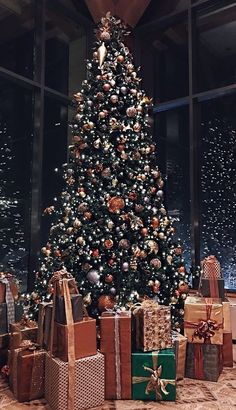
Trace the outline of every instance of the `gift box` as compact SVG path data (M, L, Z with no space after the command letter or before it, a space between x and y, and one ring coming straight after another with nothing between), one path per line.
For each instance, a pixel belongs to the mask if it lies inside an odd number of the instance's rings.
M44 394L44 382L45 360L45 350L37 350L37 348L32 346L27 347L21 347L18 349L12 349L10 352L10 386L16 398L19 402L23 402L41 398Z
M186 365L185 376L189 378L203 380L213 381L217 381L222 370L223 361L222 354L222 346L220 345L202 344L188 343L187 346Z
M9 305L6 304L8 303L1 303L0 306L0 335L3 335L7 333L11 325L9 322L9 319L12 318L11 320L15 321L19 321L21 318L23 314L23 306L20 304L13 304L13 313L11 312L9 316ZM10 310L12 307L11 305Z
M21 320L15 323L11 323L10 326L10 332L12 333L10 341L11 347L12 348L18 348L22 340L29 340L35 343L37 342L37 337L38 327L36 322L23 317Z
M209 279L221 279L222 277L220 264L216 257L213 255L211 255L203 259L202 263L201 261L202 273L202 278Z
M212 278L208 279L202 278L201 281L200 292L203 297L221 298L224 299L225 297L225 287L224 289L225 284L224 279L218 279Z
M131 399L131 316L130 312L124 312L116 313L104 312L101 317L100 324L100 332L101 340L100 349L105 357L105 399Z
M91 318L85 317L82 322L73 323L74 335L75 359L82 358L88 356L95 355L97 351L96 340L96 320ZM53 352L55 356L66 362L68 361L68 349L69 345L68 340L68 332L69 328L68 325L64 325L54 322Z
M72 312L74 322L78 322L83 320L83 299L82 295L78 294L72 294L70 297L71 300ZM65 301L63 296L56 296L55 301L55 321L61 324L66 324L65 302Z
M176 367L174 349L164 349L158 352L140 352L132 353L132 399L134 400L175 401L176 397Z
M201 343L199 344L207 343L223 345L223 307L220 299L201 298L196 296L188 296L185 302L184 319L184 334L187 338L189 342L194 343Z
M176 380L180 380L184 378L185 372L186 353L187 343L187 338L179 333L175 331L172 331L172 338L175 355L176 361Z
M224 331L223 334L223 366L228 367L233 367L233 351L232 336L232 332L228 332Z
M42 347L46 349L47 350L49 350L50 346L51 326L53 303L51 302L43 302L39 304L38 325L37 343Z
M98 352L96 355L80 359L75 361L74 384L74 408L77 410L90 408L100 406L104 403L104 383L105 379L104 368L104 356ZM52 410L66 410L68 407L68 363L64 362L57 358L52 357L46 352L45 381L45 397Z
M9 291L13 299L13 301L18 299L19 291L19 289L17 285L14 281L14 277L10 274L6 274L2 272L0 274L0 303L4 303L8 301Z
M230 303L228 299L224 299L226 300L222 301L223 311L223 331L227 332L231 332L231 308Z
M171 329L171 314L170 307L159 305L153 301L148 300L141 303L140 306L135 306L132 310L133 332L133 336L134 348L138 350L147 351L153 351L161 349L172 348Z

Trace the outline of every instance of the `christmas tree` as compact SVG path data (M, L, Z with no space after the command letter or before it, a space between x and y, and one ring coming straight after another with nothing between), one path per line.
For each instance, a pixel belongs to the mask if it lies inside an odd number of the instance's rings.
M72 143L69 148L70 155L69 162L64 169L65 188L55 206L46 209L46 213L54 213L55 220L52 224L48 244L41 249L44 257L41 267L38 273L34 297L45 300L51 296L46 287L53 272L64 269L74 275L90 314L95 317L107 308L112 308L116 305L124 306L141 300L146 297L155 298L159 303L172 306L174 327L179 327L183 313L183 302L186 297L187 285L187 277L183 261L181 246L173 242L174 228L163 203L163 188L164 182L156 163L156 150L148 119L151 102L140 87L140 79L134 66L132 56L123 42L123 37L126 33L123 23L108 13L101 21L96 32L97 39L92 60L87 62L88 78L83 82L81 91L74 95L77 112L71 125L72 133Z

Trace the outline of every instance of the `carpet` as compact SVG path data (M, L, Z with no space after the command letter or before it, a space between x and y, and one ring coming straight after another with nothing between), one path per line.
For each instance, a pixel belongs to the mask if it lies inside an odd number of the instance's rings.
M154 409L172 410L236 410L236 367L232 368L225 368L222 373L217 383L188 379L178 382L177 393L177 400L175 403L167 402L162 402L156 403L152 402L132 401L107 401L104 405L92 410L156 410ZM29 403L18 403L9 389L8 385L2 380L0 382L0 410L51 410L44 399L40 400L35 400Z

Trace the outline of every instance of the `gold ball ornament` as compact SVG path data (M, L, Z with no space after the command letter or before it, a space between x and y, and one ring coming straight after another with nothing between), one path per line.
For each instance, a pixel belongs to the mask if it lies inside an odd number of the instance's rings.
M107 92L108 91L110 90L111 86L109 83L105 83L103 86L103 90Z
M159 224L159 218L157 217L153 217L151 221L151 225L153 229L154 229L158 228Z
M110 100L113 104L116 104L118 101L118 96L114 94L115 95L111 95Z
M162 239L166 238L165 237L165 236L164 232L160 232L159 234L159 238Z
M105 30L101 32L99 36L102 41L109 41L111 37L109 32Z
M115 301L114 297L107 295L101 295L98 300L98 308L101 313L107 310L108 309L113 309L115 305Z

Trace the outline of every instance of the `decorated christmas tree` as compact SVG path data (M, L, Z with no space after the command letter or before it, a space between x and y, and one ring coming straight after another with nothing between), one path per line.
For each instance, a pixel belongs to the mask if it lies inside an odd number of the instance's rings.
M64 169L65 187L55 205L48 208L44 212L55 215L48 242L42 249L43 259L37 278L34 298L44 300L51 297L48 283L52 274L56 271L65 269L75 277L90 314L96 317L107 308L130 305L147 297L154 298L161 304L172 305L173 323L178 329L183 313L183 304L188 286L181 246L173 241L175 230L163 202L163 179L157 165L157 154L149 123L149 111L152 103L140 86L140 78L133 62L133 58L122 39L127 33L123 24L108 13L101 21L96 32L97 39L92 60L87 62L87 80L83 81L82 90L74 95L75 105L77 112L71 125L72 135L72 142L69 148L69 162Z

